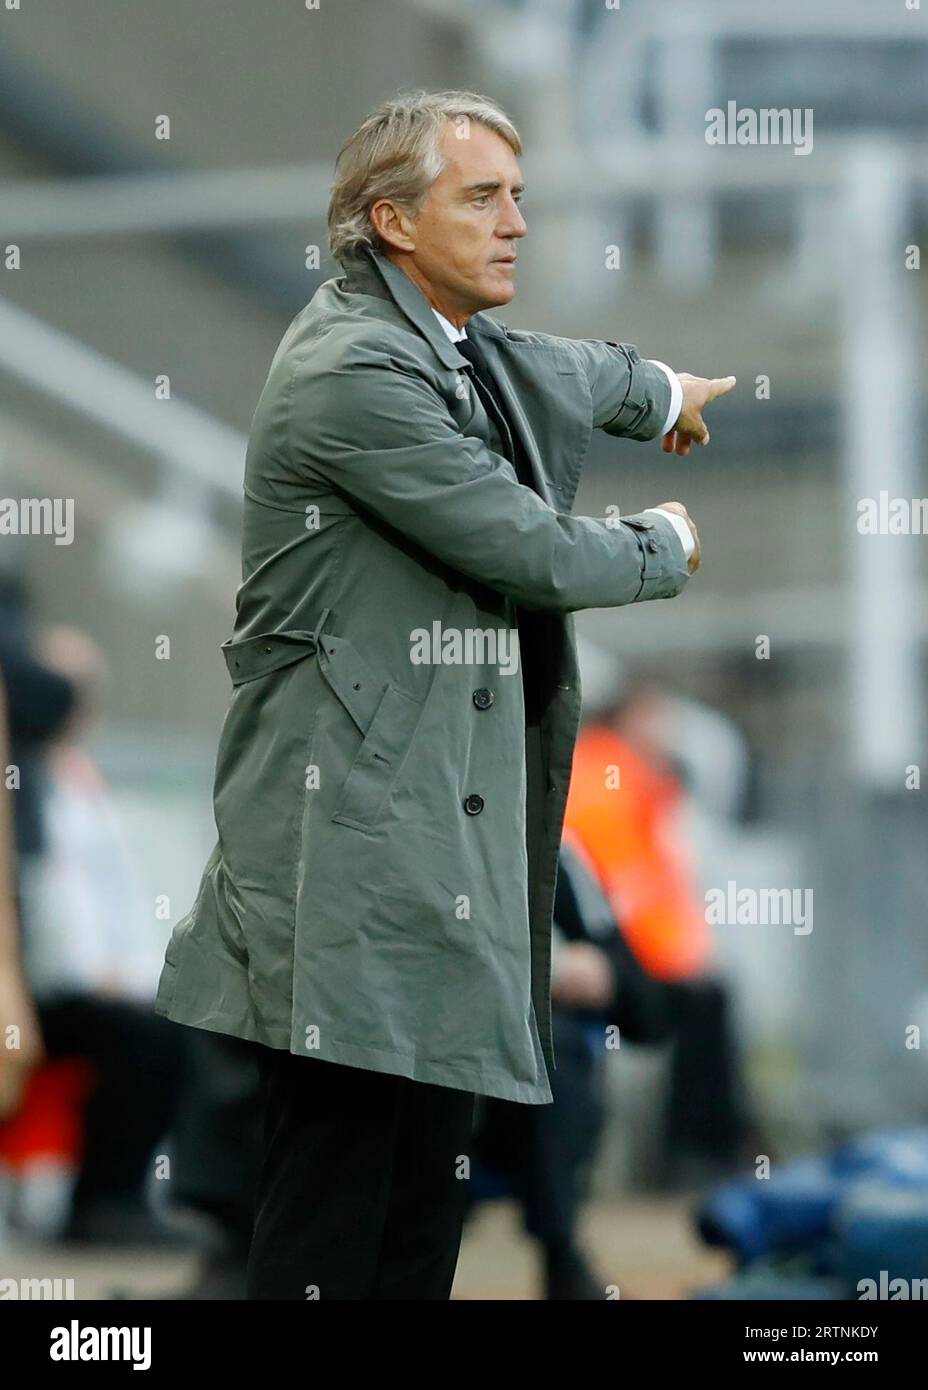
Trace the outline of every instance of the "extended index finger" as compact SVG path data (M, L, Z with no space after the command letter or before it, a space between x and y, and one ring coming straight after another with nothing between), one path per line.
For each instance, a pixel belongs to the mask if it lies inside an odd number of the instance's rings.
M729 376L724 378L712 379L709 383L707 398L708 403L731 391L734 387L736 383L736 377Z

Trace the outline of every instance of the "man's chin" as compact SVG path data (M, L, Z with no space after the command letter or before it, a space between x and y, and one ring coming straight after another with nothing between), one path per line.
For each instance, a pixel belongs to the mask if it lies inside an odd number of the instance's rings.
M487 278L481 286L482 296L485 300L484 308L498 307L509 303L514 296L516 287L513 280L511 271L502 271Z

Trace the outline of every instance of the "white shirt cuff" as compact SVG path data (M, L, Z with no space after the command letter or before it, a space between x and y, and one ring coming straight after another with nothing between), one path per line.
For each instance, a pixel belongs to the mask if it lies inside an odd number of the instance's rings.
M661 432L662 436L669 432L678 420L682 410L683 398L682 386L677 376L668 365L655 359L648 359L653 365L661 369L666 373L671 389L671 400L667 419Z
M662 515L672 523L679 536L684 548L685 560L689 559L695 548L695 544L691 530L685 519L678 514L659 507L643 509L645 513L650 512Z

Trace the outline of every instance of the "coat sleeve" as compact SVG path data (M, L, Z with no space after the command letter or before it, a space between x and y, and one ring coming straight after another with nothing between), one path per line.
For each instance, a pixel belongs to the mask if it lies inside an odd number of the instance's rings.
M579 365L588 386L592 403L592 425L612 435L646 441L660 436L671 405L671 389L665 371L642 357L634 345L606 340L567 338L533 331L513 330L494 319L497 330L503 331L509 339L548 347L551 351L567 356Z
M590 390L593 404L593 425L612 435L643 441L654 439L662 432L671 403L671 389L665 371L641 357L635 345L590 339L570 340L580 357Z
M689 578L683 547L670 521L652 514L615 520L568 516L553 511L532 489L521 486L510 463L477 438L460 434L440 394L423 375L399 368L395 359L369 351L324 370L313 370L304 359L296 364L289 395L288 446L291 462L307 480L336 490L453 569L497 590L522 606L565 613L587 608L608 607L677 595Z

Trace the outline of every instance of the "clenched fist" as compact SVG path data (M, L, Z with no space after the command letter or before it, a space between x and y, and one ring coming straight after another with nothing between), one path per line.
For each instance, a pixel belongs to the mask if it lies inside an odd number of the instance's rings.
M701 560L701 548L697 530L684 505L676 501L659 503L661 510L672 512L682 517L689 527L694 541L694 549L688 560L688 567L690 575L698 568Z

